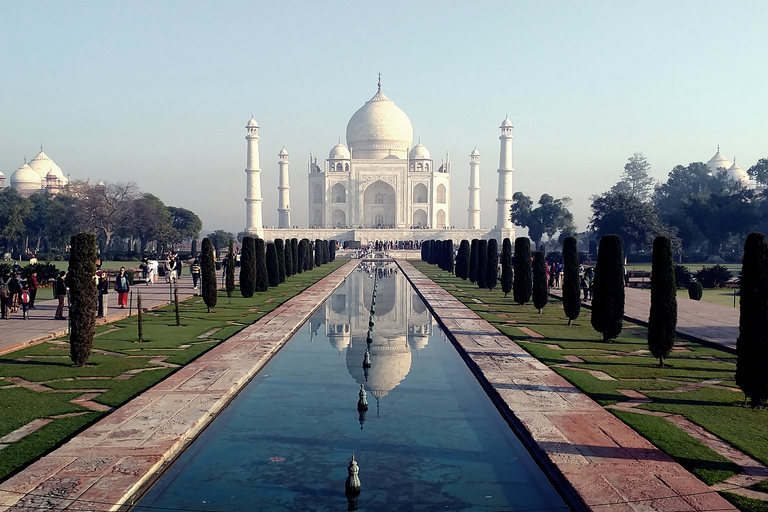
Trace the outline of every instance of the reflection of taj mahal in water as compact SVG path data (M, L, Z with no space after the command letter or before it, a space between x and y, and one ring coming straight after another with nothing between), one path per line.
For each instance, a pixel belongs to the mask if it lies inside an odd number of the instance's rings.
M411 370L412 350L420 350L426 347L432 328L432 316L421 299L402 275L397 272L395 263L368 268L379 272L375 311L375 320L370 347L367 342L368 322L374 283L373 275L367 271L364 264L346 280L319 312L320 322L324 321L325 332L332 347L340 352L346 349L346 365L350 374L358 384L363 384L368 394L379 400L400 384ZM367 347L370 351L371 368L364 370L362 365ZM322 333L322 325L314 324L312 330Z

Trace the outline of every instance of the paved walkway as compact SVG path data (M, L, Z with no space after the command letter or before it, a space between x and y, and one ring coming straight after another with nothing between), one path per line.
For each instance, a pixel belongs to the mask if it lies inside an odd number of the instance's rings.
M587 508L596 512L737 510L728 502L609 412L593 401L545 365L531 356L516 344L407 262L399 261L400 266L446 332L462 350L470 366L518 432L533 454L555 479L560 479L560 487L572 503L582 503Z
M29 320L23 320L21 311L11 314L9 319L0 321L0 355L17 350L26 346L50 339L66 335L68 331L68 321L53 319L59 301L50 298L52 293L51 288L43 288L38 294L34 310L29 310ZM153 285L137 284L131 287L131 308L120 309L117 305L117 294L113 289L109 292L107 306L107 319L99 318L98 323L111 322L128 316L129 312L136 315L136 302L139 291L142 298L142 308L147 309L153 309L171 302L171 291L170 286L161 279ZM191 276L186 275L179 280L179 301L194 295Z
M736 351L736 340L738 336L739 316L739 308L729 307L702 301L688 299L686 291L678 291L678 318L677 329L678 335L706 343L717 345L732 352ZM642 323L647 323L650 310L650 290L646 290L634 288L625 288L625 318ZM562 291L558 289L551 289L551 294L560 297ZM581 304L589 307L591 302L587 301Z

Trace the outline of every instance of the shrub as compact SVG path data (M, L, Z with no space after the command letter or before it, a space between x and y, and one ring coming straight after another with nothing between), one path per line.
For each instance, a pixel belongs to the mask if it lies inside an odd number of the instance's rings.
M209 313L216 306L218 289L217 281L215 260L213 242L207 237L202 240L201 255L201 295Z
M486 272L486 286L491 292L497 286L498 280L498 263L499 259L498 250L498 243L496 239L490 239L488 242Z
M225 288L229 302L231 303L231 298L235 288L235 266L234 243L230 238L226 272L225 279ZM178 310L178 301L175 300L176 304Z
M469 280L473 284L477 282L478 264L478 239L472 239L470 246L470 259L469 272L468 276Z
M243 237L241 253L240 278L240 290L242 297L249 298L254 296L256 275L255 256L255 239L249 236Z
M70 357L75 366L80 367L85 366L90 356L95 332L95 322L97 311L97 287L95 282L97 251L96 236L92 233L80 233L71 237L71 245L69 265L69 273L67 277L70 290Z
M691 282L691 273L687 267L683 265L675 264L674 269L675 283L677 288L687 288Z
M568 325L572 325L572 321L578 318L580 314L581 297L578 254L577 247L577 240L573 237L566 237L563 243L563 268L562 297L564 313L568 319Z
M275 239L274 242L277 253L279 282L281 283L285 282L286 277L285 258L285 253L284 244L282 239Z
M255 243L255 254L256 270L255 291L258 292L264 292L269 290L269 280L266 261L266 257L265 244L264 240L260 238L256 238Z
M671 239L664 236L658 236L653 242L652 266L651 299L647 338L649 349L654 356L659 359L659 368L663 367L665 359L671 352L676 334L677 313L676 286Z
M331 262L335 261L335 255L337 248L337 244L336 240L330 240L329 243L329 261Z
M513 298L515 302L521 305L526 303L530 300L532 292L532 270L530 244L530 240L525 237L515 239L514 266L513 289Z
M456 276L464 280L468 279L469 269L470 248L468 240L461 240L456 259L456 265L455 270Z
M304 243L304 238L299 243L297 240L297 254L296 265L297 273L303 273L306 269L306 247Z
M547 302L548 296L548 288L545 257L543 251L538 251L534 253L533 268L533 273L532 296L534 306L538 311L540 315Z
M623 245L620 235L604 235L600 240L593 284L593 293L591 323L594 329L602 334L603 341L614 340L621 332L624 313L624 291Z
M488 240L482 239L478 241L478 249L477 254L478 254L477 277L476 281L479 288L486 288L486 276L487 260L487 256Z
M501 258L501 288L506 298L512 289L513 277L512 252L512 248L510 239L508 237L503 239Z
M294 274L293 253L291 246L291 242L290 238L285 240L284 254L285 268L285 272L286 278L291 276Z
M316 239L314 247L315 248L314 255L314 265L320 267L323 263L323 243L321 239Z
M266 247L266 264L269 287L275 287L279 285L279 267L277 259L277 251L275 243L268 243Z
M291 238L292 262L292 275L294 275L302 272L303 268L302 267L303 263L302 260L299 260L298 248L299 244L297 238Z
M722 265L716 264L717 265L707 267L705 266L694 274L696 278L704 288L723 288L726 284L733 276L731 272L727 268Z
M443 253L444 270L450 273L454 273L454 255L453 240L449 239L444 242Z
M693 300L701 300L703 293L703 287L701 283L697 281L691 281L687 287L688 291L689 298Z

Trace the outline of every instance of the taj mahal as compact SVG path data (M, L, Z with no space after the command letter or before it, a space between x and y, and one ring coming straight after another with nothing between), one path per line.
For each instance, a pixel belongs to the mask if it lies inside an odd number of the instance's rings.
M513 192L512 142L512 123L507 117L500 125L500 161L498 169L498 195L496 201L496 226L490 230L480 228L480 155L476 148L469 156L470 171L468 221L466 229L451 229L451 162L447 156L437 164L427 148L419 142L413 144L413 127L408 115L382 92L380 79L375 95L353 114L346 127L346 145L340 142L332 147L326 160L320 163L312 155L308 164L308 205L297 209L308 217L308 228L292 228L289 176L289 153L284 147L278 155L278 228L264 228L262 220L261 172L258 147L259 127L254 117L247 123L246 208L246 231L268 240L279 238L316 238L359 241L365 243L375 240L396 240L400 241L434 239L514 238L514 229L510 216Z

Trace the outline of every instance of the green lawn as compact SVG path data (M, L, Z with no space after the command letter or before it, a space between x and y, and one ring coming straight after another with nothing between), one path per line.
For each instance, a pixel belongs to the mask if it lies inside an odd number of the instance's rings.
M658 361L647 350L647 329L641 326L625 322L621 335L612 343L602 342L601 335L591 328L589 309L582 308L580 315L570 327L563 313L561 301L551 298L540 315L530 303L522 306L503 296L499 288L491 292L422 262L411 262L420 270L532 354L602 405L614 404L628 399L617 390L636 390L653 400L641 409L681 415L735 446L768 466L768 410L754 410L742 407L744 396L735 386L736 357L730 353L678 339L664 369L658 367ZM617 416L699 478L710 485L724 480L741 469L662 417L611 410ZM755 512L764 510L765 503L739 499L738 505L741 509ZM600 370L617 380L601 380L582 370ZM517 327L525 326L542 335L544 339L532 339ZM569 363L566 355L578 356L583 362Z
M87 393L95 393L94 402L110 407L118 407L158 382L225 339L230 337L345 263L340 260L291 277L281 285L247 299L241 297L237 289L229 304L225 292L219 291L217 307L209 314L201 297L194 297L179 303L181 326L175 326L175 309L169 305L143 314L144 343L137 343L138 324L136 316L98 327L92 354L86 367L74 367L69 358L69 345L66 337L0 356L0 438L36 419L53 420L40 430L0 450L0 480L11 475L62 443L107 413L95 412L70 400ZM46 386L46 390L40 391L13 385L10 379L18 379ZM172 368L153 362L156 357L178 366Z

